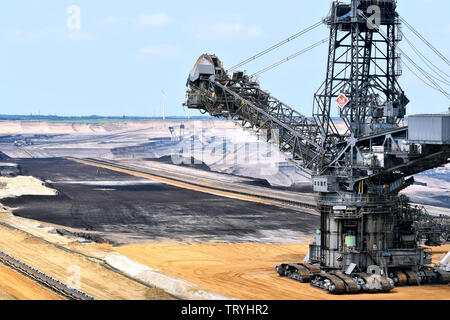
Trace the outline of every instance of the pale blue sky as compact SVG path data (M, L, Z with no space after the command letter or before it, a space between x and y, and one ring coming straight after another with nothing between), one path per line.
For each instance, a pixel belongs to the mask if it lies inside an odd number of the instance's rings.
M0 10L0 98L1 114L55 114L59 115L160 116L162 101L161 88L168 93L167 115L185 115L181 105L184 100L186 78L197 57L203 53L216 53L229 67L304 28L313 24L327 14L331 0L239 1L234 0L206 2L133 0L129 1L107 0L15 0L2 2ZM324 79L328 46L324 45L266 74L261 79L262 87L307 116L311 114L313 95ZM448 57L450 53L450 23L448 17L450 2L446 0L399 0L399 12ZM405 69L401 82L411 102L409 114L446 111L450 102L440 94L427 87ZM329 30L324 26L244 68L250 72L255 72L327 36ZM71 4L81 7L81 30L72 32L66 27L67 9ZM423 48L430 58L450 75L449 67ZM422 45L404 28L406 35L422 49ZM404 42L405 51L412 52Z

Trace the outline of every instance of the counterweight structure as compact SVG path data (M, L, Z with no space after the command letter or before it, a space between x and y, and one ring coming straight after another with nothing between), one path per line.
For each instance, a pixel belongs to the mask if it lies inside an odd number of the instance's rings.
M401 25L395 0L352 0L350 3L333 2L329 16L323 21L330 28L330 37L326 79L314 97L313 118L305 117L261 89L257 81L241 72L226 73L220 60L215 55L203 55L197 62L188 79L187 107L218 117L238 121L241 125L265 132L269 140L276 143L300 169L311 176L321 220L320 235L310 249L309 263L279 264L276 269L279 274L301 282L309 282L314 286L332 293L388 292L396 285L416 285L424 283L449 283L450 275L447 271L431 267L431 255L421 244L423 240L428 245L439 245L448 240L448 221L445 217L433 218L422 208L412 206L406 197L398 195L400 191L415 183L412 175L450 163L450 114L415 116L411 127L406 126L404 119L409 101L398 82L401 71L401 61L396 46L402 38ZM431 120L441 125L441 129L431 135L423 126ZM347 129L340 130L331 116L336 108ZM372 13L380 13L375 20L367 17Z

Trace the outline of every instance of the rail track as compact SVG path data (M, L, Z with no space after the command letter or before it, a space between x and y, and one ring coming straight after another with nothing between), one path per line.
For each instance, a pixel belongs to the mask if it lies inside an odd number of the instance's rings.
M86 294L75 289L70 288L66 285L57 280L56 280L33 268L6 254L7 253L0 252L0 262L4 264L14 270L30 278L38 283L62 296L71 300L94 300L94 298Z

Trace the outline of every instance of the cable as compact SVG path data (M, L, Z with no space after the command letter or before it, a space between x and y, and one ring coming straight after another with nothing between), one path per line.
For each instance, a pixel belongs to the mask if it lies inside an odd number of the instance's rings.
M326 42L331 38L328 37L324 39L300 51L282 60L281 60L276 63L261 70L253 74L252 76L258 76L279 66L280 65L285 63L309 51L317 47Z
M423 83L431 88L436 90L436 88L431 85L424 80L419 76L418 75L414 70L407 65L409 64L405 64L405 65L409 71L415 75L419 80L423 82Z
M450 100L450 94L443 89L439 84L437 84L429 74L429 73L422 68L416 63L406 54L404 52L401 48L397 47L397 49L413 66L433 84L433 86L430 85L431 87L440 92L446 96L446 98ZM423 79L419 77L419 79L423 81Z
M397 43L392 43L391 41L378 26L373 24L365 14L361 11L359 11L359 14L376 30L381 34L385 41L396 47L399 52L420 72L434 85L428 85L437 91L441 92L446 98L450 100L450 94L443 89L440 85L436 83L430 75L416 63L402 50L395 44ZM413 72L413 74L421 80L423 81L423 79L419 77L418 76L417 74Z
M449 75L443 71L432 62L423 54L419 51L405 35L403 35L403 36L408 43L415 52L429 63L432 65L435 70L433 71L436 73L441 73L447 77L450 78L450 75ZM430 67L429 65L430 69L433 69ZM441 76L442 78L442 75L438 75ZM424 62L427 64L425 61Z
M427 72L411 59L408 55L404 53L405 52L398 47L397 48L397 49L412 65L434 85L428 85L431 87L440 92L446 96L446 98L450 100L450 94L443 89L440 85L435 82L431 76ZM418 78L422 81L424 80L423 79L419 77ZM414 73L416 77L418 76Z
M413 27L406 21L403 17L399 16L400 20L414 33L432 50L448 65L450 65L450 61L438 50L429 42Z
M448 77L449 77L445 72L441 71L428 59L416 48L414 46L408 39L405 35L404 37L405 39L409 45L412 49L427 66L431 70L439 77L442 79L440 79L433 75L429 73L428 73L430 77L432 77L436 80L441 82L447 85L448 86L450 86L450 82L445 79L439 72L441 72Z
M397 48L402 54L402 55L406 57L410 63L430 81L433 85L434 86L430 85L429 86L440 92L446 96L446 98L450 100L450 94L447 92L441 87L432 79L428 73L419 66L408 56L399 48ZM417 76L418 75L414 73L421 81L425 81L422 78Z
M262 56L263 56L272 51L295 39L296 39L308 32L320 26L324 22L320 21L311 26L295 34L288 38L257 54L252 57L245 60L229 69L229 71L232 71L237 69L249 63L250 62L255 60Z

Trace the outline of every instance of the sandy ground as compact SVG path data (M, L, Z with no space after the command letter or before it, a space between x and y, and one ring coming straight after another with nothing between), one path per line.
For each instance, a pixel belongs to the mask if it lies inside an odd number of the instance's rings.
M94 123L80 123L62 122L28 121L0 121L0 134L4 135L5 134L101 134L113 132L120 132L136 130L144 130L148 129L153 130L165 128L167 124L175 125L180 123L176 121L169 121L165 122L161 121L148 121L134 121L116 122Z
M241 244L212 244L190 245L163 244L128 246L113 249L140 263L162 271L167 274L183 278L206 290L234 298L249 300L269 299L282 300L413 300L450 300L450 286L431 286L395 288L390 294L380 294L372 295L364 294L352 296L334 296L313 288L307 284L301 284L291 280L279 277L274 270L275 265L284 262L302 261L308 250L308 244L291 244L275 245L248 243ZM433 249L439 253L435 257L440 259L450 248L450 244L444 247Z
M42 287L34 282L30 279L4 266L5 265L0 264L0 300L59 300L62 298L55 294L51 291Z
M169 281L173 279L181 279L204 292L201 296L224 297L248 300L417 300L427 299L432 300L450 300L450 286L431 286L395 288L391 294L344 296L329 295L306 284L301 284L278 276L274 270L276 264L284 262L295 262L302 261L308 249L308 243L286 244L245 243L230 244L216 243L194 244L184 244L169 242L113 247L109 245L92 243L85 246L61 236L45 233L49 230L38 223L27 219L6 216L0 220L11 223L17 219L17 225L27 225L27 231L60 244L77 252L102 260L114 253L122 255L140 264L167 276ZM34 267L41 270L62 281L67 280L67 268L76 265L82 270L82 291L100 299L168 299L172 298L160 290L150 289L103 268L96 263L81 256L65 252L34 237L0 226L0 249ZM17 296L17 291L26 293L27 283L10 288L7 281L2 281L2 277L8 278L8 274L0 270L0 298L11 299ZM450 245L435 248L434 262L438 262L450 249ZM59 242L58 238L67 240Z
M64 283L69 283L73 268L79 268L81 277L80 281L81 285L80 290L97 299L108 300L122 300L127 299L136 300L162 300L173 299L160 289L149 288L125 277L109 270L90 260L85 257L70 253L57 248L39 239L5 227L0 226L0 250L14 257L36 269L44 271L48 275ZM19 292L26 291L30 284L17 283L11 291L7 290L13 297L15 290ZM7 281L1 281L1 277L6 275L0 271L0 287L8 285ZM29 295L32 293L28 291Z
M167 277L170 282L174 279L181 279L203 292L202 296L223 297L248 300L415 300L423 299L436 300L450 300L450 286L440 286L404 287L394 289L391 294L333 296L311 287L307 284L301 284L278 276L274 269L275 265L284 262L295 262L302 261L308 249L308 243L286 244L246 243L228 244L219 243L187 244L167 241L160 243L154 243L116 247L110 245L93 243L84 245L60 236L46 233L47 229L31 220L10 216L0 220L10 223L17 219L17 225L27 225L27 231L60 244L74 251L102 260L114 254L120 254ZM105 269L97 264L79 256L65 252L29 235L0 226L0 249L53 276L64 281L67 277L67 268L72 265L80 266L82 273L82 290L100 299L170 299L167 295L159 290L149 289ZM7 299L13 298L16 290L22 290L23 283L10 289L1 277L8 277L0 268L0 298ZM434 262L438 262L450 249L450 245L434 248ZM132 271L129 275L135 276L139 273L138 269L135 275Z
M42 181L33 177L17 176L19 177L9 178L0 177L0 199L10 197L17 197L25 195L45 195L52 196L57 194L56 190L46 187Z

